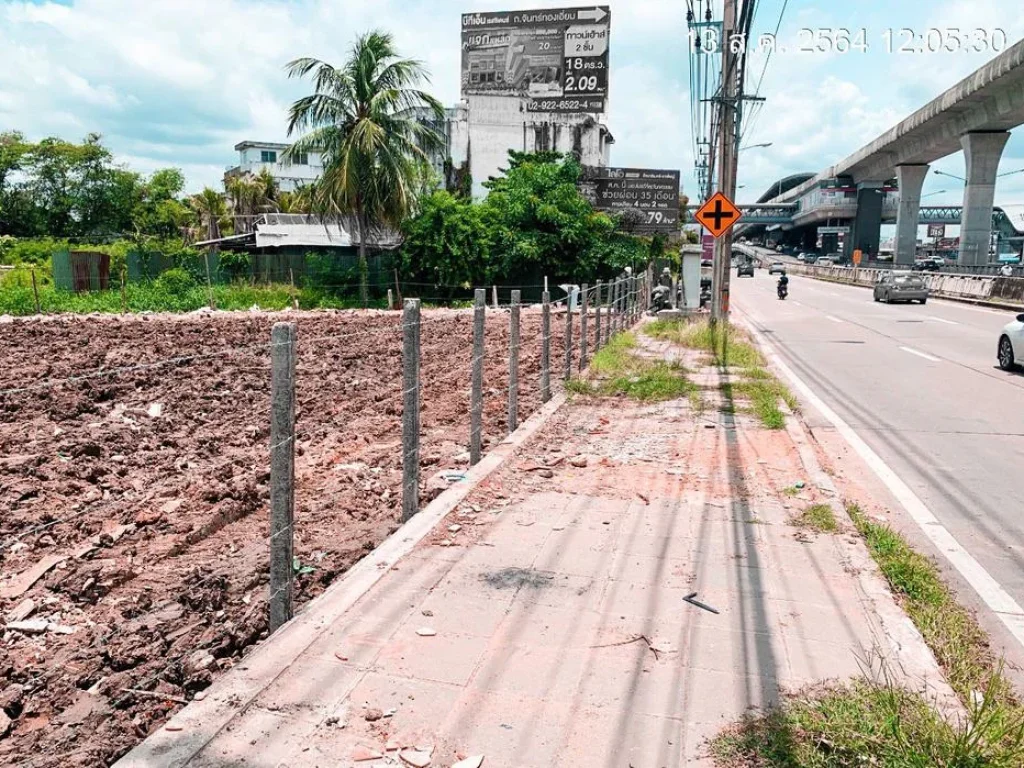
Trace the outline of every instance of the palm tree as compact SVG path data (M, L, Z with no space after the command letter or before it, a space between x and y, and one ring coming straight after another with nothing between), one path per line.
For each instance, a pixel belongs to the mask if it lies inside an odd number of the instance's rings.
M368 299L366 247L369 231L386 226L396 227L416 210L421 167L429 162L427 152L442 146L440 135L425 123L443 120L445 114L440 102L414 85L429 78L422 62L398 57L390 34L375 30L358 38L346 62L339 68L315 58L299 58L286 65L289 77L312 77L316 92L296 101L290 109L288 134L305 133L282 154L286 161L302 153L321 152L325 169L314 193L314 208L327 214L354 216L358 227L361 282L360 291L364 305ZM430 115L426 121L416 120L417 111Z
M270 195L274 193L273 186L273 178L261 171L261 175L254 175L250 173L243 173L228 180L225 185L231 204L232 212L235 219L235 233L239 234L253 231L255 217L260 213L273 210L274 206Z
M205 229L205 239L210 240L220 239L221 233L221 222L226 214L226 207L223 195L206 186L202 191L189 199L190 206L198 216L202 225Z

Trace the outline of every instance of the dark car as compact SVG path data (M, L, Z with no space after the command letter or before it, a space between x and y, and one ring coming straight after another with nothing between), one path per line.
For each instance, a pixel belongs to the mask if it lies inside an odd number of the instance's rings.
M945 265L943 260L931 258L916 259L911 269L915 271L938 271Z
M755 276L754 263L752 262L741 263L737 268L737 277L748 276L752 278Z

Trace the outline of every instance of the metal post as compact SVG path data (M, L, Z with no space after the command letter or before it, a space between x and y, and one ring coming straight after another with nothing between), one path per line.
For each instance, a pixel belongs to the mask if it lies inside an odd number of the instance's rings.
M546 403L551 399L550 380L550 294L546 289L542 294L541 361L541 397L542 403Z
M484 338L486 299L486 289L475 289L475 296L471 399L470 454L470 462L471 466L480 462L482 450L482 424L483 402L482 388L484 353Z
M602 295L602 280L597 280L595 288L595 353L601 349L601 339L602 327L601 323Z
M520 332L520 309L521 291L512 289L511 295L509 362L508 415L508 431L510 435L518 428L518 387Z
M294 323L277 322L272 329L271 363L272 367L270 451L271 470L270 475L270 633L275 631L293 617L292 582L293 575L294 457L296 327Z
M580 327L580 358L579 365L580 371L585 370L588 360L588 344L589 340L588 335L588 300L589 286L585 282L582 286L582 297Z
M403 306L403 415L402 464L403 472L402 521L406 522L419 511L419 481L420 467L419 454L421 389L420 384L420 299L405 299Z
M572 294L570 289L570 293L566 301L566 323L564 343L565 345L565 352L564 381L570 381L572 370L572 359L573 337L571 300Z

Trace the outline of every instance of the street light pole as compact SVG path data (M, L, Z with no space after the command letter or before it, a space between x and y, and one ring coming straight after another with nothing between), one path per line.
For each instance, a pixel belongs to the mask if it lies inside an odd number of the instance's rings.
M736 68L736 54L732 52L731 39L736 27L736 0L724 0L722 32L722 94L719 100L719 191L732 201L735 197L737 172L737 145L735 131L737 73ZM713 272L712 322L728 322L729 308L730 257L732 248L732 233L731 229L715 240Z

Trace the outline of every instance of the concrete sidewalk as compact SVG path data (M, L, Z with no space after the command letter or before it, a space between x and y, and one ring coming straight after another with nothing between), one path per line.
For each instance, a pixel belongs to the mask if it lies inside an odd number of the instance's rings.
M139 747L119 765L275 768L398 765L451 766L464 757L483 755L485 768L572 766L653 768L712 764L706 741L750 708L771 705L782 693L819 680L856 676L870 653L885 654L913 687L945 692L934 660L888 593L861 543L848 532L820 536L790 523L801 508L828 498L828 480L820 474L797 426L771 433L746 416L709 408L698 414L687 400L654 405L620 401L567 403L522 452L440 522L415 551L391 568L352 609L329 623L310 624L307 649L188 759L171 749ZM165 744L190 738L188 707L159 734ZM808 484L795 499L781 493L799 480ZM717 615L684 601L694 591ZM244 662L227 676L247 674Z

